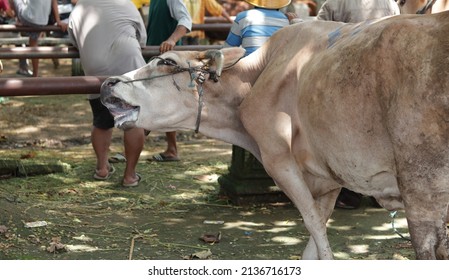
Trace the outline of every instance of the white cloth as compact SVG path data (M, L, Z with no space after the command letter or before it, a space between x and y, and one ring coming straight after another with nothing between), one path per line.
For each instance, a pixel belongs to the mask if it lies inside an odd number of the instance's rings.
M146 32L143 20L140 14L132 2L128 0L79 0L75 6L69 18L69 25L68 29L69 37L73 45L78 48L82 67L86 75L102 76L120 75L146 65L141 49L146 43ZM89 99L96 98L100 95L90 95Z
M190 15L187 10L183 1L184 0L167 0L167 4L169 8L171 16L178 21L178 25L181 25L185 27L190 31L191 31L192 27L192 20Z
M20 21L31 23L37 25L47 25L51 11L52 0L14 0L14 3L17 15Z
M394 0L328 0L323 3L318 13L317 19L322 20L356 23L371 19L375 19L387 16L398 15L401 13L397 4Z

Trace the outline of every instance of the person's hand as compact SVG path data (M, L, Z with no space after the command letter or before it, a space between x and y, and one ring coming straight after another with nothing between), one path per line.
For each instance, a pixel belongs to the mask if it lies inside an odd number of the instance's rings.
M62 32L68 31L67 30L68 26L68 24L62 21L58 21L57 24L60 28Z
M16 16L15 24L14 22L15 26L19 26L19 27L24 25L22 23Z
M298 17L297 16L295 13L291 12L288 12L284 14L287 16L287 17L289 21L289 22Z
M165 52L173 49L176 43L177 42L175 42L171 40L167 40L163 42L162 42L160 46L160 49L159 49L161 53L164 53Z

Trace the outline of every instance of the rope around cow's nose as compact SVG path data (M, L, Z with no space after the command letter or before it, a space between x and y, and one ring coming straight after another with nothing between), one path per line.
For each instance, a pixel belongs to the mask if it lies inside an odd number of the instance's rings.
M191 77L191 81L193 81L192 77L195 77L195 72L198 72L206 74L206 73L210 75L213 80L216 81L216 76L215 71L208 70L202 69L206 66L190 67L182 67L178 65L173 63L172 61L157 56L150 58L150 62L151 61L155 59L159 59L163 61L165 65L174 67L175 69L176 70L171 73L169 73L151 77L142 78L123 81L121 82L126 83L132 83L137 81L152 80L158 78L169 76L184 72L189 72Z

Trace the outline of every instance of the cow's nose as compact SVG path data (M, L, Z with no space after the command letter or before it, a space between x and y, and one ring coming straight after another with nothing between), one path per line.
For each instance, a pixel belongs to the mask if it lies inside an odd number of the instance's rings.
M105 86L111 87L115 85L121 81L118 77L111 77L107 79L106 79L104 83Z
M102 102L106 102L109 97L112 96L113 87L120 82L120 79L117 77L109 77L103 82L100 89L101 97Z

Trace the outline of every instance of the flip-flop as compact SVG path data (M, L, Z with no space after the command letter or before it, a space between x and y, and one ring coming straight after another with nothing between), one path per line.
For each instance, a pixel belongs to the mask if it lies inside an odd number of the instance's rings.
M179 161L180 159L178 157L168 156L163 155L165 154L160 153L155 155L152 158L153 161L162 162L170 162Z
M108 159L109 164L110 163L113 163L126 162L126 157L119 153L116 154Z
M142 179L141 175L137 173L136 172L136 176L139 178L137 180L131 183L127 183L127 184L122 181L122 186L125 187L134 187L138 186L138 185Z
M116 170L115 170L114 166L110 165L109 171L107 175L106 176L102 176L98 175L98 170L96 170L93 176L94 179L99 180L103 180L101 181L107 180L114 174Z

